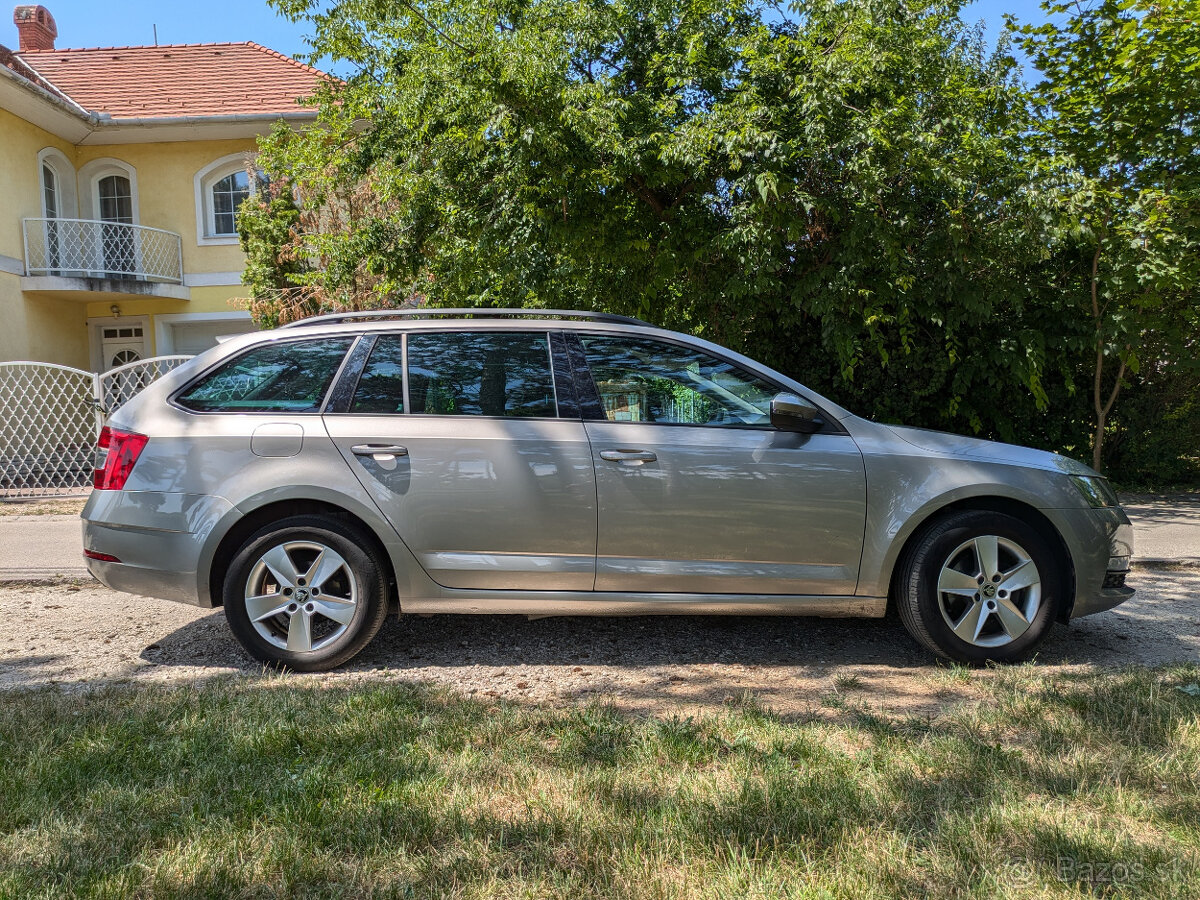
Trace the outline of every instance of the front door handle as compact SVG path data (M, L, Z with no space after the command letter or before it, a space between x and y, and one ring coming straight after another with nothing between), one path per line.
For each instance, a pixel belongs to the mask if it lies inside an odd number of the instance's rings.
M603 460L621 462L634 462L638 463L653 462L657 460L657 456L654 452L646 450L624 449L601 450L600 455Z
M360 456L370 456L376 458L391 458L409 455L405 446L392 444L362 444L351 447L351 453Z

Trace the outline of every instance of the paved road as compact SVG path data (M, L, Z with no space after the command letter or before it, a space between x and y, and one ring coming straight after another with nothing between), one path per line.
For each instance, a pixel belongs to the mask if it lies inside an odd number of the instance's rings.
M0 517L0 582L41 580L65 577L89 578L83 561L81 527L78 516L66 515L18 515Z
M79 518L68 515L15 515L0 518L0 582L40 580L58 577L89 577L83 564ZM1126 508L1135 525L1135 557L1148 562L1177 562L1200 565L1200 497L1161 498L1140 496L1128 499Z
M1125 499L1123 504L1135 527L1135 558L1144 561L1167 561L1200 564L1200 496L1191 495L1171 498L1138 496Z

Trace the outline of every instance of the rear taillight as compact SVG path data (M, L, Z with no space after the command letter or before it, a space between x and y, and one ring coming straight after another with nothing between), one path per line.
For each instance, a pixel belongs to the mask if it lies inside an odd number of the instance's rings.
M123 431L104 425L98 438L93 484L94 488L100 490L122 490L134 466L148 439L145 435Z

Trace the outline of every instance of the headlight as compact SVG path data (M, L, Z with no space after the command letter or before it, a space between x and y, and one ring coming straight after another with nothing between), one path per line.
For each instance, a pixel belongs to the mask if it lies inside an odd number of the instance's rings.
M1083 476L1073 475L1069 478L1092 508L1109 508L1118 506L1118 498L1106 478L1095 476Z

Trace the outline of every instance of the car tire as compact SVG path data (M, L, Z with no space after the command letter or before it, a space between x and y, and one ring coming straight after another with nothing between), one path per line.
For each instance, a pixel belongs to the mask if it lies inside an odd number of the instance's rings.
M1014 516L991 511L969 510L948 514L926 527L907 547L898 564L894 598L902 623L915 639L940 657L970 664L1017 662L1029 656L1046 638L1063 599L1063 564L1039 529Z
M274 667L301 672L323 671L342 665L356 655L376 636L386 618L389 607L385 564L369 536L346 521L319 515L294 516L269 525L251 535L230 564L223 588L225 613L234 636L253 658Z

